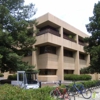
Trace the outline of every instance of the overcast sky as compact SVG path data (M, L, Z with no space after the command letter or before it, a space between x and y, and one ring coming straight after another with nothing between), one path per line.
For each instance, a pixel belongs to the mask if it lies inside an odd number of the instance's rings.
M88 34L87 30L86 29L85 25L89 23L89 17L93 16L93 12L94 4L98 2L100 0L25 0L25 1L27 4L31 2L31 3L35 4L35 8L37 8L37 12L35 16L33 17L36 18L42 15L43 15L48 12L59 18L73 26L78 29Z

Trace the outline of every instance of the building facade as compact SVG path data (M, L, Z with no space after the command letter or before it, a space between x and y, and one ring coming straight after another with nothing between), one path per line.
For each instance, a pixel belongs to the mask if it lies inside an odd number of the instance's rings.
M87 45L83 42L83 38L86 37L88 37L88 35L75 28L67 23L57 18L49 13L46 14L42 16L37 19L38 25L35 27L39 29L39 31L36 35L36 38L37 40L34 46L38 49L34 52L32 52L32 55L24 58L24 61L28 61L31 65L35 65L36 67L34 68L39 69L38 80L43 81L53 81L64 80L64 74L80 74L80 69L88 66L90 61L90 56L84 52L84 45Z

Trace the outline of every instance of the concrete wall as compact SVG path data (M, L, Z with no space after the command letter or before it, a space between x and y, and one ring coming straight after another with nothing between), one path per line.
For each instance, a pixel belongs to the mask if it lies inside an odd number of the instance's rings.
M66 69L75 70L75 62L74 58L70 57L64 57L64 67L62 68Z
M58 69L58 66L57 55L53 54L46 53L44 54L38 55L38 61L37 59L38 69L47 69L45 68L50 69Z
M50 82L54 81L58 81L58 77L55 75L48 75L46 76L42 75L38 75L38 80L41 81L46 82L46 81Z
M25 57L24 56L23 61L28 62L31 66L32 64L32 56L27 56L29 57Z
M79 60L80 68L88 67L87 66L86 60L80 60L82 59Z

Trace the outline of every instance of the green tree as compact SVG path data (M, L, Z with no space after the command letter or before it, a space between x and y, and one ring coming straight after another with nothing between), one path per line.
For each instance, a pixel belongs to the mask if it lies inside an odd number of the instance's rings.
M91 32L91 36L87 38L84 39L85 41L88 45L84 47L84 50L90 54L90 60L91 58L90 63L90 67L89 68L93 71L99 73L100 73L100 0L98 3L94 5L93 14L93 16L89 18L89 22L90 20L89 24L86 25L87 30L90 34Z
M26 62L24 62L23 63L22 58L30 52L31 52L36 49L32 47L34 46L33 45L36 41L35 35L33 38L33 35L38 31L33 29L33 25L35 25L37 24L36 20L30 20L36 12L35 5L31 3L32 4L26 5L25 6L24 0L0 0L0 70L3 71L7 71L12 70L10 71L24 70L33 68L35 67L30 65Z

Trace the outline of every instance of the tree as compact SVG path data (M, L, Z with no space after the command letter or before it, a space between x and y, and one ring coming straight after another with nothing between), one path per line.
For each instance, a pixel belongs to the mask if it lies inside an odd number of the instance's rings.
M89 24L86 25L87 30L90 34L91 32L91 36L84 39L85 42L89 44L88 45L84 47L84 50L90 54L90 60L91 58L90 63L90 69L94 71L95 72L100 73L100 0L98 3L94 5L93 14L93 16L89 18L89 22L90 20Z
M35 32L37 31L33 29L33 25L35 25L37 24L36 20L30 20L32 16L36 13L35 5L31 4L27 5L24 4L24 0L0 0L0 70L4 72L5 71L10 71L24 70L33 68L35 67L30 65L26 62L22 61L22 58L30 52L31 52L36 49L32 47L34 46L33 45L36 41L35 35L33 38L33 34L37 33Z

